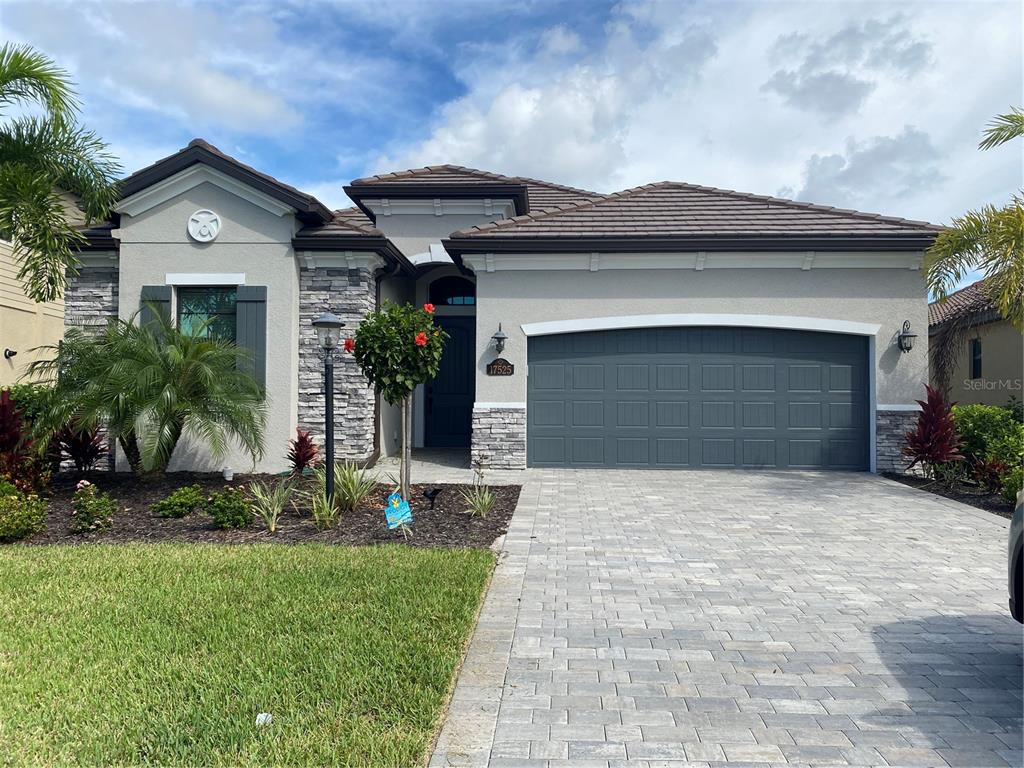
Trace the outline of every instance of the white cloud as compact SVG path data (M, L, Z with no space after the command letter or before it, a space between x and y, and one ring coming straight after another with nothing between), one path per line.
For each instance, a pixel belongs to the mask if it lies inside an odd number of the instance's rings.
M468 92L440 108L423 137L391 146L370 167L377 171L448 161L608 191L668 178L769 194L788 187L817 202L936 221L991 200L1005 199L1020 183L1020 167L976 148L981 128L990 117L1021 100L1021 10L1018 2L976 3L772 3L734 4L625 3L601 37L562 57L552 57L534 40L512 39L502 49L465 49L455 68ZM560 32L550 31L538 40L556 39Z

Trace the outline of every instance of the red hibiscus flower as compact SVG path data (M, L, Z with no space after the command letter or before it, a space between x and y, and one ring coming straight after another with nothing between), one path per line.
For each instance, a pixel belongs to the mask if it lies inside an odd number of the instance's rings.
M415 338L415 344L421 347L426 346L428 342L428 338L426 332L418 332Z
M353 352L355 347L355 343L354 339L348 338L344 342L344 348L345 352L349 352L349 353Z
M435 306L431 303L427 303L423 305L423 309L429 314L433 314L435 311Z

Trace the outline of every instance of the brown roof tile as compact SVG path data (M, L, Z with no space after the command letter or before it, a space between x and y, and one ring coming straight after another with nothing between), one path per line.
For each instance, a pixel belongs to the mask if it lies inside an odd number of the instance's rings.
M531 212L546 210L559 205L574 204L600 199L602 194L569 186L520 176L511 177L487 171L454 165L446 164L373 175L351 181L352 187L400 184L448 185L452 186L523 185L527 188Z
M930 327L934 326L955 318L992 311L994 307L993 303L984 290L985 280L983 279L947 295L945 299L938 300L930 303L928 307L928 321Z
M818 235L934 235L940 227L927 223L677 182L659 182L616 193L574 205L561 205L552 210L533 212L492 223L479 225L454 233L451 238L563 238L711 236Z

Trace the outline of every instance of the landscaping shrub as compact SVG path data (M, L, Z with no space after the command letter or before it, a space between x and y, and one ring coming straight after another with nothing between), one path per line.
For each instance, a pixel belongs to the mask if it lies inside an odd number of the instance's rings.
M929 478L938 479L940 475L939 468L949 464L962 461L964 457L960 452L961 442L956 431L950 405L940 391L926 385L926 401L917 400L921 408L915 429L906 433L906 444L902 453L910 459L907 470L921 464ZM945 467L940 474L947 477L947 471Z
M269 533L273 535L276 531L278 521L294 490L294 483L290 481L279 482L275 485L271 482L254 481L250 484L249 494L252 499L252 510L264 523Z
M1004 499L1011 504L1015 504L1018 495L1024 486L1024 466L1018 465L1009 471L1003 478L1002 493Z
M484 484L484 462L479 459L474 463L474 483L470 490L460 492L461 497L469 506L469 510L472 517L486 518L493 509L496 499L492 490Z
M243 490L229 487L219 492L212 492L205 503L205 511L212 517L215 527L222 529L239 528L247 527L252 523L253 515Z
M307 498L310 503L312 519L315 527L319 530L324 530L334 527L337 523L340 514L336 495L333 500L328 498L324 485L319 485L308 494Z
M340 513L352 512L372 493L377 484L376 476L371 476L357 465L351 462L339 462L335 468L335 501ZM317 474L321 484L326 482L325 473L321 472Z
M13 399L9 390L5 389L0 392L0 478L5 478L23 491L31 491L40 488L47 482L49 473L39 457L33 451L33 443L28 434L22 410Z
M17 492L12 494L6 493L0 495L0 542L11 542L21 540L45 529L46 511L46 502L35 495Z
M54 439L62 455L66 454L70 460L74 463L76 472L82 474L94 468L97 463L107 452L106 443L98 428L91 428L77 429L68 425L58 432Z
M970 460L989 458L996 458L1006 461L1009 457L993 456L991 450L995 445L1010 442L1021 433L1020 427L1011 410L1003 407L977 404L955 405L952 409L955 427L963 442L962 452Z
M113 516L117 509L116 502L107 494L101 491L94 485L85 479L77 484L75 493L72 500L72 510L70 530L76 533L81 533L107 529L113 524Z
M180 487L163 499L150 506L151 511L162 517L180 519L204 506L204 496L202 488L198 484Z
M4 479L0 479L0 496L15 495L20 493L19 489L12 483Z
M300 475L308 468L312 468L316 463L318 455L318 449L309 432L296 428L296 437L289 442L289 450L286 457L292 466L291 471L293 475Z

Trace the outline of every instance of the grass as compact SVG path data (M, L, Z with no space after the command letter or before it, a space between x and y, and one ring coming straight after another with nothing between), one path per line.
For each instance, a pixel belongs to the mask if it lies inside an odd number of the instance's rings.
M493 564L493 554L484 550L430 550L392 546L352 548L328 546L98 545L3 548L0 558L0 764L322 765L411 766L424 763L441 716L441 710ZM272 713L271 726L255 726L257 713Z

